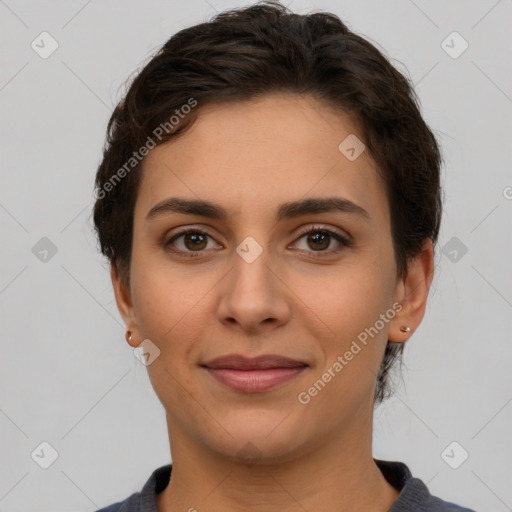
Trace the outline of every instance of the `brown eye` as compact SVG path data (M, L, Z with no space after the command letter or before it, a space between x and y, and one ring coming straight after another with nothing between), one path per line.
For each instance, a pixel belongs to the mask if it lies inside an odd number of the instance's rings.
M207 244L207 235L199 233L188 234L184 235L184 244L187 249L194 250L200 250L205 248Z
M299 247L299 251L309 253L314 257L319 257L337 254L346 248L351 247L352 243L348 238L339 233L320 227L313 227L303 233L297 240L296 244L303 240L302 247ZM328 249L334 241L337 247Z
M209 239L213 240L207 232L195 229L187 229L189 230L184 230L174 235L164 243L164 247L171 252L181 254L185 256L196 256L189 253L198 253L197 255L207 249L208 245Z
M329 234L325 232L311 232L314 233L307 236L307 241L311 248L316 249L323 250L329 247L330 239L331 238Z

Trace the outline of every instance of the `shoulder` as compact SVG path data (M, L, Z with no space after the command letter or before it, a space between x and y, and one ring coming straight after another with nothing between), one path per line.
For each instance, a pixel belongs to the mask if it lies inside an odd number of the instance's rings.
M476 512L472 509L467 508L448 502L444 501L437 497L431 496L430 499L431 501L429 511L436 512Z
M127 501L129 500L125 500L125 501L112 504L106 507L97 510L96 512L121 512L124 510L129 510L127 507Z
M172 468L171 464L156 469L151 475L144 485L141 491L133 494L123 501L118 502L97 510L96 512L157 512L155 496L166 487L169 481Z
M141 510L138 504L140 493L134 493L128 498L124 500L110 505L106 507L100 509L95 512L133 512L137 511L138 512Z
M411 472L405 464L397 462L374 460L388 482L400 491L399 496L389 511L391 512L475 512L474 510L452 503L443 500L432 495L423 481L412 476Z
M410 510L420 510L426 512L475 512L474 510L449 502L445 501L438 497L432 495L423 481L417 478L411 478L402 491L398 500L389 512L404 512ZM397 506L395 511L395 505Z

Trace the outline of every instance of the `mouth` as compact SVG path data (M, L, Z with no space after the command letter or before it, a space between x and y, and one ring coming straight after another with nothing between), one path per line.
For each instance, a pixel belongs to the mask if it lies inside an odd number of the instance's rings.
M307 363L276 355L265 355L253 358L233 354L215 359L201 365L216 381L233 390L249 393L264 392L275 388L293 379L305 371L308 367Z

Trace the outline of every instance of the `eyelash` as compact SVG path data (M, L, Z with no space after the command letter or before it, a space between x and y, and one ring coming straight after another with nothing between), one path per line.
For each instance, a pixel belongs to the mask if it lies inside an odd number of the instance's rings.
M297 241L304 237L306 235L313 233L320 233L329 235L337 241L341 246L336 249L313 251L299 251L311 253L313 257L326 257L323 255L332 255L337 254L344 250L344 249L352 246L352 242L346 237L337 232L325 228L321 226L312 226L298 235ZM185 251L170 249L171 243L180 238L189 234L198 234L205 235L212 238L207 232L198 229L188 228L175 234L164 243L164 248L173 253L183 257L198 257L205 251Z

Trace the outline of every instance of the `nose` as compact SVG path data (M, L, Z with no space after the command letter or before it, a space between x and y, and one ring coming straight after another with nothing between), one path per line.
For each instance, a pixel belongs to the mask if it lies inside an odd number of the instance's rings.
M291 316L291 299L293 295L287 286L278 263L272 264L268 256L268 252L264 249L256 259L245 258L243 253L236 253L234 257L233 266L221 285L218 313L219 320L231 329L237 329L245 334L263 334L287 323Z

